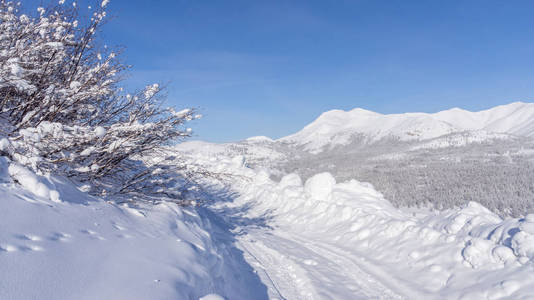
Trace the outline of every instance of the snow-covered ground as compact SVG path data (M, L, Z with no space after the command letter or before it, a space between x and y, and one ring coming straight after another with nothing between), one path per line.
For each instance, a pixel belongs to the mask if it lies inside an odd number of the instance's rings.
M51 176L39 176L1 159L0 244L0 298L7 299L292 299L534 299L534 216L503 220L474 201L462 208L443 211L401 210L394 207L369 184L353 180L338 184L329 173L317 174L303 183L297 174L288 174L278 182L271 180L268 171L248 168L242 158L200 151L188 153L188 158L212 171L236 174L229 187L207 180L207 207L181 207L171 203L140 207L113 204L89 196L67 180Z
M200 299L220 299L215 294L223 294L229 299L253 299L266 293L265 287L244 259L241 251L235 248L232 234L224 227L218 227L192 207L181 207L172 203L165 203L150 207L133 207L127 204L117 205L87 195L68 180L51 176L38 176L31 172L0 157L0 299ZM16 179L20 184L13 182L12 178Z
M280 174L281 170L271 170L265 162L288 159L289 155L277 152L276 142L265 137L256 137L238 144L217 145L201 142L191 142L168 150L180 152L179 158L226 177L224 182L208 178L203 181L202 206L181 207L174 203L163 203L156 205L107 202L86 193L87 188L65 178L49 175L39 175L0 156L0 299L260 299L534 299L534 215L517 218L502 219L476 202L470 202L462 207L446 210L398 209L370 184L355 179L338 183L330 173L319 173L304 181L296 174ZM500 134L487 134L483 130L479 134L453 135L446 142L448 148L451 144L501 138ZM437 138L424 148L440 148L444 140Z
M534 299L534 215L529 215L523 219L502 219L475 202L471 202L463 208L443 211L414 211L408 213L395 208L370 185L355 180L339 183L328 173L319 174L302 183L297 174L286 175L279 183L271 180L268 172L255 170L243 166L240 158L209 157L198 154L195 159L217 171L230 170L249 179L235 182L233 186L237 194L229 201L215 202L210 209L229 223L234 224L238 247L244 251L246 260L253 266L267 288L271 299L444 299Z

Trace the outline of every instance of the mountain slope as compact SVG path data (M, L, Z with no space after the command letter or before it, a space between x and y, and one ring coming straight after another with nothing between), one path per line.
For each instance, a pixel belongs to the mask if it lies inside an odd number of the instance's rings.
M498 106L484 111L472 112L456 108L431 114L424 113L382 114L358 108L349 111L335 110L325 112L313 122L294 134L280 139L280 141L303 146L305 150L315 153L323 151L326 146L332 147L338 145L345 145L351 143L355 138L359 138L366 143L372 143L387 138L398 139L402 141L417 141L435 138L448 134L474 130L530 137L534 135L534 103L515 102L507 105Z

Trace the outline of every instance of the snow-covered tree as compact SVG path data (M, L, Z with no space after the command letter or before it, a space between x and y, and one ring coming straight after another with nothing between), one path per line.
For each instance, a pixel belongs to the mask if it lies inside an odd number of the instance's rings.
M36 8L36 12L29 11L18 2L0 0L0 114L2 125L0 134L4 137L0 149L19 162L41 171L62 173L82 181L90 181L99 193L104 189L109 192L120 193L130 192L143 193L150 185L153 192L158 184L164 185L168 183L172 169L163 157L158 161L143 159L149 154L153 156L161 151L162 147L190 136L192 131L185 127L185 123L200 116L192 108L179 111L163 106L164 95L159 84L151 84L134 93L127 93L119 85L129 67L120 60L120 52L101 45L99 34L106 19L106 8L108 0L103 1L89 10L89 17L80 17L80 10L75 2L67 3L61 0L55 5Z

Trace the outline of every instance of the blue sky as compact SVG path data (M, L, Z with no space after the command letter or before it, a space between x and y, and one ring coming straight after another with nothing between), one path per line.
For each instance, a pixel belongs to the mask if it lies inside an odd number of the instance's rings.
M194 106L200 108L205 117L193 125L197 139L212 141L234 141L257 135L265 135L276 138L296 132L326 110L360 107L383 113L398 113L412 111L433 112L457 106L470 110L479 110L515 101L533 101L534 94L534 1L276 1L232 1L181 1L111 0L108 11L114 18L104 29L104 38L110 45L123 45L127 47L124 57L133 67L128 83L134 87L156 82L169 83L169 102L177 107Z

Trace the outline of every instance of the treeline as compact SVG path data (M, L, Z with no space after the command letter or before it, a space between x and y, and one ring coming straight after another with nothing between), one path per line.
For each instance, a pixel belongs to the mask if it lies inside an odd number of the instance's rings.
M534 212L534 155L523 149L534 149L532 141L528 139L506 141L493 141L480 144L473 144L461 147L450 147L438 149L424 149L410 152L413 143L389 142L358 148L347 146L315 155L300 152L300 158L289 160L278 167L287 172L297 172L306 178L318 172L328 171L332 173L338 181L348 180L353 178L372 183L378 191L382 192L386 198L398 207L431 206L441 209L459 206L470 201L477 201L489 209L502 216L523 216L530 212Z

